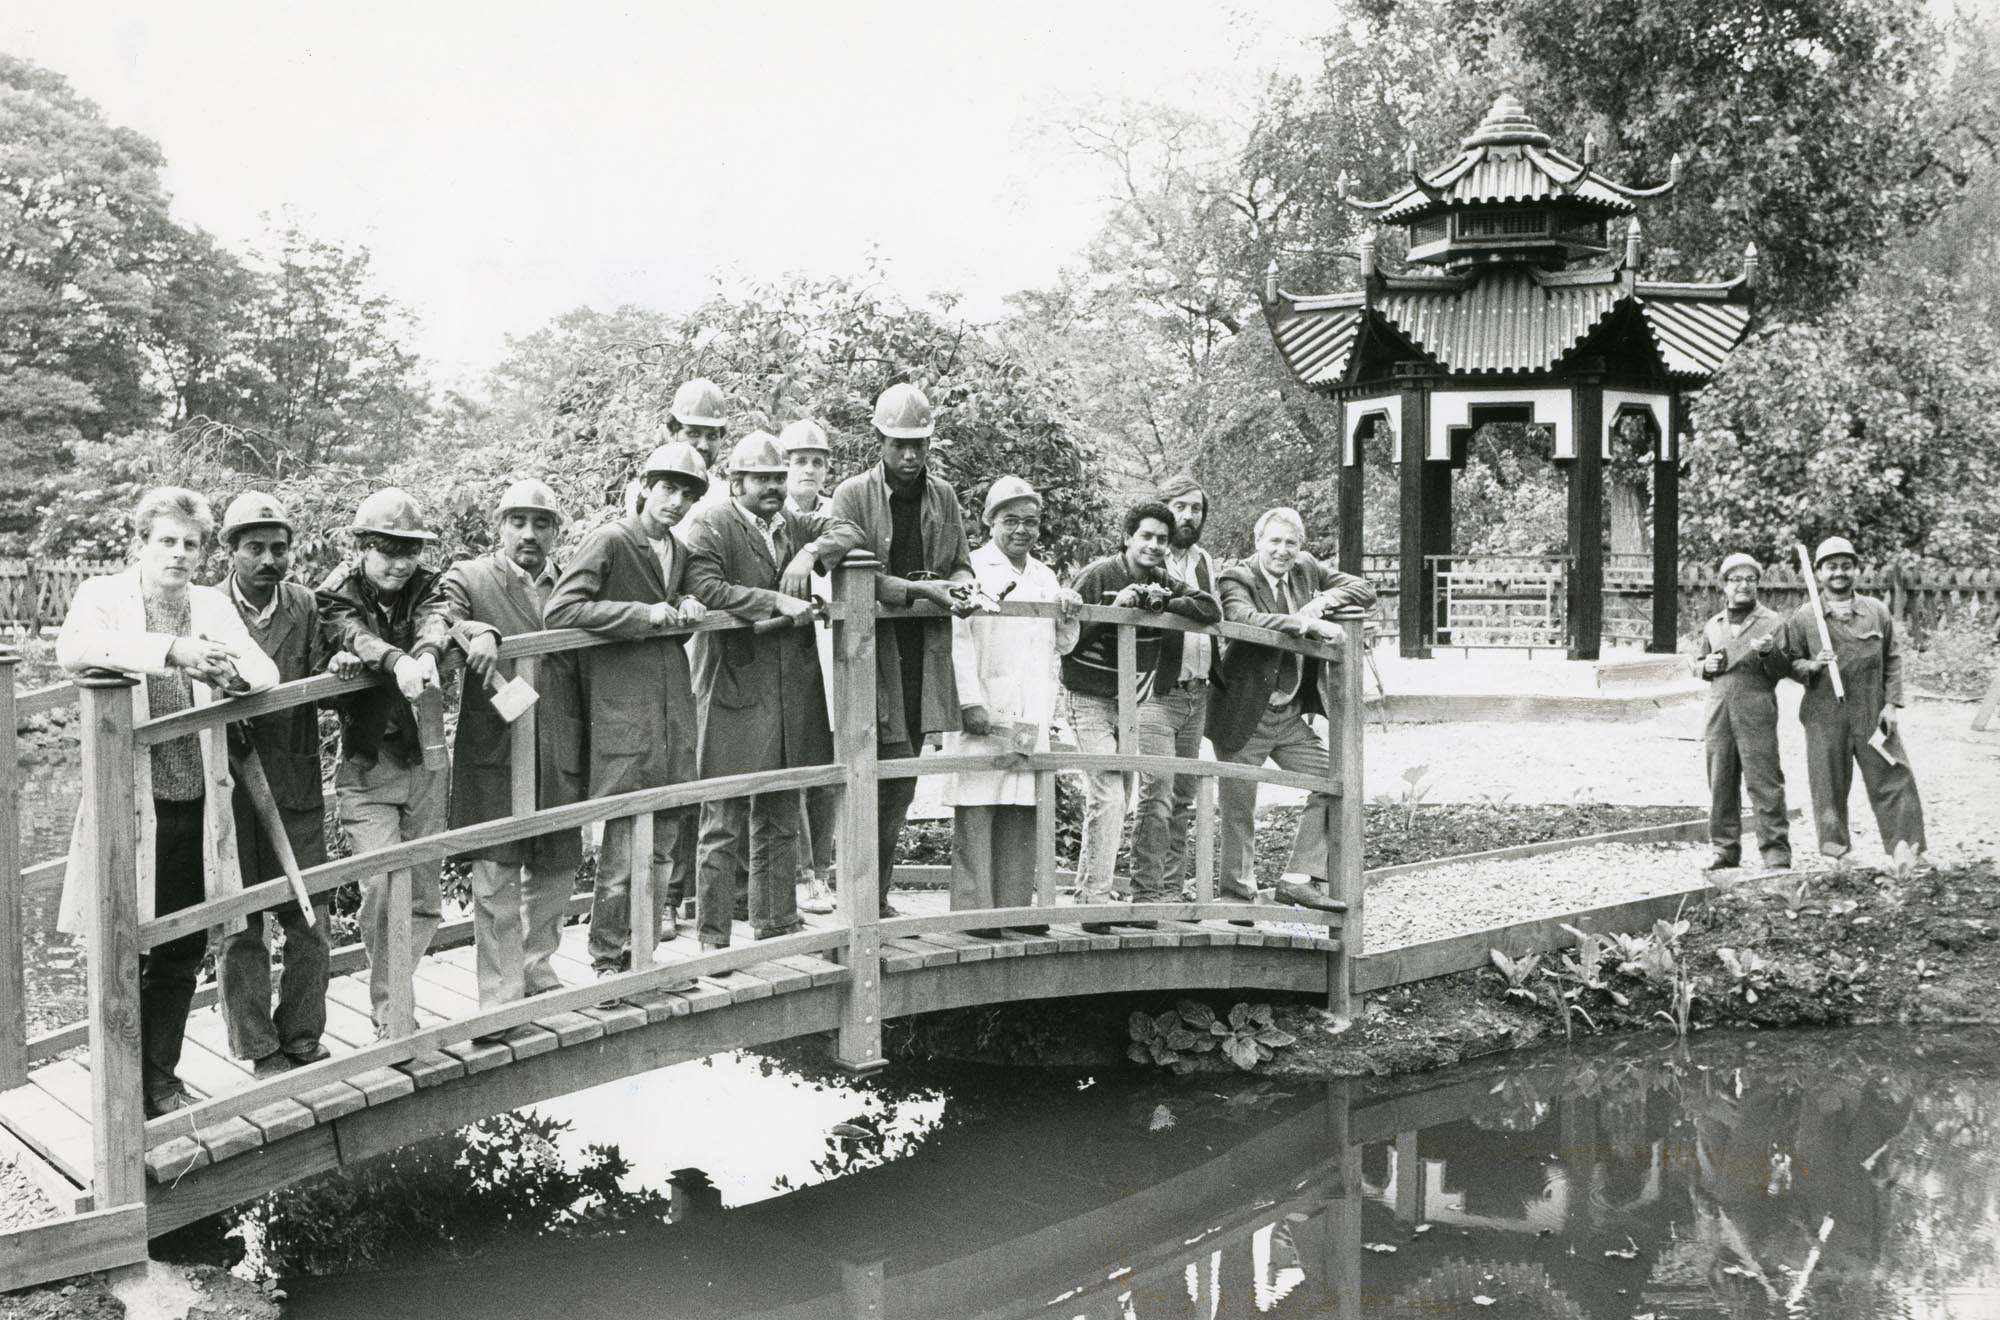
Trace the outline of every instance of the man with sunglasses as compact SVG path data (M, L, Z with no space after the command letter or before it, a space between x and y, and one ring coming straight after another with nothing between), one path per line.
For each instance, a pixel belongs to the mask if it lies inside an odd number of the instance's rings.
M1790 664L1777 643L1783 617L1757 599L1762 567L1749 554L1733 553L1721 563L1724 609L1704 623L1694 664L1695 674L1710 683L1704 736L1710 792L1709 833L1714 852L1706 870L1731 869L1740 864L1742 838L1740 800L1744 788L1750 793L1761 860L1767 869L1788 869L1791 859L1783 775L1778 751L1776 683L1789 674Z
M340 701L341 757L335 781L340 820L355 853L377 849L442 831L449 798L449 766L426 767L415 702L439 685L437 660L450 640L438 571L421 563L427 544L435 539L417 502L403 490L389 487L362 499L351 528L356 554L333 571L318 589L317 600L330 671L343 678L370 671L393 676L394 683L351 694ZM369 956L371 1005L378 1036L414 1025L389 1021L390 873L361 881L360 936ZM410 867L412 965L424 955L441 919L438 862Z

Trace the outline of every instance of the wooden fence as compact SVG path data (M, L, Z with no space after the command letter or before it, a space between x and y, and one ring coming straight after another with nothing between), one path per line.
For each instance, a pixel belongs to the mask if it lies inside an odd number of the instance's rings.
M61 559L0 560L0 624L22 627L32 633L42 627L58 625L67 612L77 585L88 578L122 571L126 564L121 560Z

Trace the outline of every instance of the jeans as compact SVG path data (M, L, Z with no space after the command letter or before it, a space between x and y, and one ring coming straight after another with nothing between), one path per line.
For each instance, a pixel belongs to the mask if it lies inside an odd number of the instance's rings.
M183 936L140 953L139 1003L143 1088L148 1101L172 1093L179 1085L176 1073L199 969L209 941L205 930ZM189 802L154 800L156 823L154 891L156 917L202 904L206 897L204 851L204 802L200 798Z
M630 888L633 869L631 817L606 819L590 918L588 949L594 969L600 972L623 970L628 965L631 929ZM665 916L668 926L672 921L671 877L680 869L678 852L686 836L692 832L684 823L695 814L689 808L677 808L654 813L650 872L657 911Z
M1296 702L1285 707L1266 711L1249 741L1225 761L1260 766L1268 759L1286 771L1325 778L1330 766L1328 751L1306 723ZM1236 897L1250 896L1256 890L1253 853L1257 783L1246 780L1221 780L1219 787L1221 834L1218 891ZM1300 874L1324 881L1327 877L1328 841L1333 798L1327 792L1311 792L1302 813L1286 874Z
M482 1010L562 987L551 965L576 871L573 865L562 865L543 875L529 865L475 859L469 866L475 941L478 999Z
M378 849L441 831L445 827L449 788L449 770L427 770L420 764L399 766L387 755L365 768L344 760L335 776L339 818L355 853ZM382 874L361 881L360 934L370 962L369 988L373 1015L378 1029L397 1026L385 1020L391 990L387 965L390 924L387 905L392 875ZM441 920L440 863L430 862L410 868L412 965L425 954Z
M737 887L747 851L748 919L759 938L798 928L800 921L797 908L796 885L800 793L782 790L707 802L700 808L700 854L697 868L699 934L703 946L727 946L731 940L732 919L737 903Z
M1036 853L1036 807L999 804L974 804L955 807L951 883L951 907L953 911L1030 906L1034 900Z
M1193 775L1140 775L1131 854L1133 896L1140 901L1175 901L1181 897L1184 880L1192 875L1194 858L1188 840L1198 779ZM1158 693L1139 707L1140 745L1145 754L1195 759L1200 755L1207 704L1207 685L1196 684Z
M1098 771L1085 774L1086 795L1078 862L1078 895L1080 902L1107 901L1115 896L1115 868L1123 825L1135 788L1137 775L1117 771ZM1080 751L1087 754L1116 754L1117 700L1071 691L1070 698L1072 724Z
M219 994L231 1052L238 1058L256 1060L281 1050L296 1057L313 1054L325 1029L330 960L326 905L315 903L315 925L308 927L295 901L272 909L283 934L283 968L275 1013L272 1002L271 963L263 914L252 914L245 929L226 936L218 956ZM248 801L247 791L238 785L233 802L239 852L246 881L253 883L284 875L271 841ZM300 869L322 864L327 858L323 809L280 809L286 833Z
M823 881L831 882L834 867L838 814L841 803L841 788L837 785L823 785L802 791L802 827L798 853L799 880L806 880L808 869Z

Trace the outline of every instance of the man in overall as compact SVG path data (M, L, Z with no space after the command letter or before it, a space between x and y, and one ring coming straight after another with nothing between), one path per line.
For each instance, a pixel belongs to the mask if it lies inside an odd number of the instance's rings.
M283 935L283 965L275 1013L272 1005L270 956L262 914L253 915L244 929L225 936L218 958L219 991L231 1052L253 1062L256 1076L267 1076L329 1057L323 1043L330 962L326 904L315 904L312 925L295 901L273 909ZM280 683L306 679L325 669L326 655L313 591L288 579L292 558L293 527L285 507L268 493L246 491L227 507L220 535L229 556L230 573L223 586L251 638L276 666ZM297 865L303 870L327 861L317 704L310 703L255 718L237 726L262 767ZM254 883L284 876L278 853L239 774L233 801L239 856L246 881Z
M1329 774L1329 751L1306 722L1307 715L1329 715L1321 693L1321 660L1238 640L1224 652L1206 729L1219 761L1262 766L1268 758L1287 771L1318 777ZM1223 612L1229 622L1267 628L1289 635L1336 640L1342 631L1323 616L1342 608L1366 608L1376 597L1367 581L1322 564L1303 549L1304 525L1296 510L1280 507L1262 514L1254 529L1255 556L1225 569L1221 576ZM1275 893L1281 902L1325 909L1338 908L1326 892L1331 796L1314 791L1301 814L1292 855ZM1222 896L1247 900L1255 895L1253 848L1256 783L1225 779L1219 789L1221 833L1218 891Z
M1077 574L1072 586L1085 604L1158 611L1204 625L1217 623L1223 611L1213 595L1167 576L1163 568L1175 520L1167 507L1149 500L1128 510L1122 522L1126 542L1121 552L1095 561ZM1084 623L1076 643L1061 660L1061 682L1067 693L1079 751L1108 755L1118 751L1118 626L1107 623ZM1119 838L1135 785L1133 774L1116 770L1088 772L1078 868L1079 901L1086 904L1113 901ZM1160 721L1149 725L1145 713L1169 671L1178 673L1179 651L1170 659L1161 628L1136 627L1134 693L1139 712L1139 755L1171 756L1176 752ZM1132 897L1136 901L1168 901L1178 897L1178 881L1170 886L1155 864L1142 873L1135 862ZM1101 923L1087 923L1086 929L1099 930Z
M875 585L877 603L896 607L925 602L960 615L974 607L957 592L975 582L962 515L954 489L926 466L935 425L929 400L915 385L893 384L879 396L872 421L881 442L881 462L840 484L828 507L833 518L852 527L833 531L840 552L824 556L829 563L857 545L882 562ZM961 723L953 670L950 618L885 620L876 629L878 760L918 757L928 733L959 731ZM916 788L916 778L883 780L878 787L877 857L880 913L884 918L898 915L888 899L895 852Z
M1898 730L1904 698L1902 647L1886 604L1854 591L1859 559L1847 538L1833 537L1820 542L1813 559L1832 647L1825 646L1810 601L1797 608L1783 625L1779 644L1791 663L1792 675L1805 686L1799 712L1806 739L1808 779L1820 852L1839 858L1851 851L1847 806L1857 761L1886 853L1893 858L1902 843L1920 853L1927 847L1922 808L1915 779ZM1844 702L1834 693L1828 667L1837 661L1845 689Z
M547 626L580 628L617 641L577 653L581 720L576 727L591 798L683 783L696 777L696 734L694 701L684 635L668 635L665 630L700 621L706 610L685 590L688 551L672 532L708 488L707 468L692 446L676 441L655 449L641 468L639 512L591 532L555 583L544 614ZM603 977L631 966L630 888L634 867L648 864L662 920L653 937L674 937L678 852L690 832L680 827L689 807L655 812L651 858L634 858L631 818L606 820L591 915L588 947L594 970Z
M513 815L513 727L495 707L494 690L516 675L515 665L497 655L501 639L538 630L559 573L552 554L563 518L553 490L537 479L510 484L496 505L496 547L490 554L456 562L440 584L445 618L468 663L456 732L449 823L453 829ZM470 864L478 995L482 1009L563 987L551 963L581 859L581 830L572 828L461 854ZM581 800L581 752L575 652L542 656L536 675L534 805L540 809Z
M1217 643L1205 633L1166 631L1161 638L1162 658L1160 678L1152 697L1140 706L1141 744L1184 759L1199 758ZM1139 781L1131 860L1134 891L1165 899L1177 898L1194 868L1189 836L1193 821L1196 778L1191 775L1141 775ZM1217 591L1216 567L1208 551L1198 544L1206 514L1206 494L1189 474L1169 478L1157 496L1175 518L1163 567L1169 579L1213 597Z
M725 611L747 621L788 620L794 625L759 635L746 628L701 635L694 643L694 683L697 702L699 774L704 778L825 765L833 761L833 746L809 603L811 577L832 520L823 512L795 513L785 507L789 465L775 438L759 430L737 442L728 463L731 502L700 510L689 522L684 538L688 551L687 590L710 611ZM802 929L796 901L800 793L790 788L705 802L701 807L698 869L700 937L704 949L728 946L739 880L747 861L748 917L756 938L765 939Z
M1750 794L1761 861L1767 869L1785 869L1791 864L1786 803L1777 736L1776 682L1790 674L1790 663L1778 646L1782 617L1757 599L1762 567L1750 555L1735 552L1723 560L1721 571L1725 608L1705 622L1693 670L1710 683L1704 736L1710 793L1709 834L1714 851L1707 870L1735 868L1741 861L1741 791Z
M825 785L802 791L802 832L799 845L800 911L825 915L836 908L833 896L837 812L841 793L837 786ZM805 417L787 424L778 437L788 465L785 508L792 513L811 514L824 509L832 454L826 430L815 421ZM831 629L815 630L823 682L831 683ZM812 580L812 591L822 599L831 599L830 579L817 571Z
M345 678L367 669L395 677L394 687L372 687L341 700L342 755L335 781L341 824L356 852L378 849L443 830L449 792L449 766L426 767L415 701L438 686L437 659L450 639L441 610L438 572L420 563L426 545L434 539L415 500L399 488L387 488L363 499L350 528L358 553L332 571L316 593L330 670ZM388 1022L391 875L363 879L359 930L370 961L370 999L378 1035L414 1025ZM410 867L412 966L426 951L441 919L438 862Z

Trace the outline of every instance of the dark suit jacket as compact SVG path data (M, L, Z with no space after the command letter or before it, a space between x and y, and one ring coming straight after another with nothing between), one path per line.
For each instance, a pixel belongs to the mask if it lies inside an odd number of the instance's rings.
M1207 708L1206 731L1219 759L1233 756L1253 735L1277 686L1284 651L1244 641L1226 641L1223 646ZM1293 635L1303 635L1305 621L1286 612L1263 571L1252 560L1233 563L1218 576L1224 614L1227 622L1263 627ZM1374 603L1376 592L1364 579L1345 574L1301 552L1285 579L1295 605L1301 606L1318 593L1332 591L1339 605L1361 607ZM1305 714L1325 714L1320 691L1321 664L1317 659L1300 657L1303 668L1298 691Z
M668 582L637 516L596 528L585 540L559 578L544 613L548 627L573 627L622 640L577 654L582 716L580 728L562 731L582 746L589 796L603 796L685 782L695 777L696 737L693 695L684 635L660 635L651 624L651 605L663 601L678 604L686 594L687 548L676 539L672 582Z
M694 677L698 711L700 773L705 777L825 764L834 759L828 713L813 626L801 626L755 636L747 628L698 636L694 642ZM777 560L734 501L698 511L684 534L689 553L687 589L708 608L754 622L775 617L783 565L835 524L824 507L811 513L782 512L776 529Z

